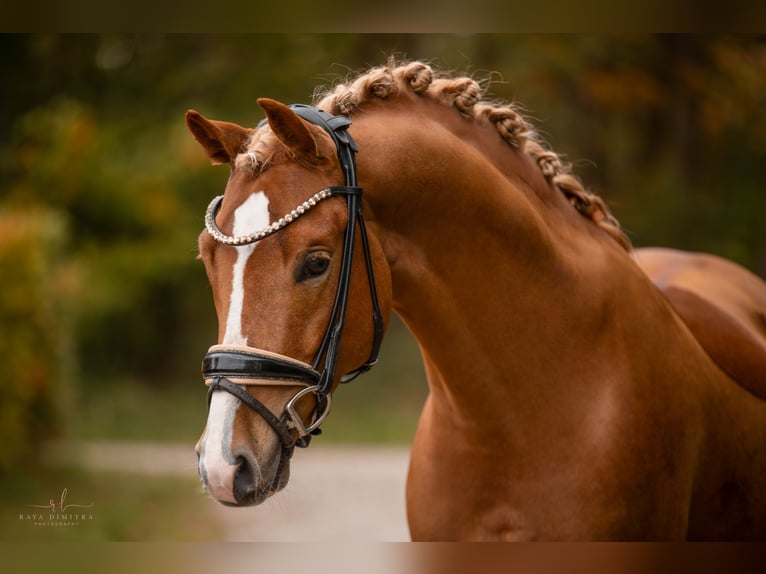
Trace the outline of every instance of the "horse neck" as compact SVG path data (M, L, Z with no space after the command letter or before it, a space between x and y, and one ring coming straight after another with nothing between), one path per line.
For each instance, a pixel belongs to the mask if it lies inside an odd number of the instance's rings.
M559 392L562 385L571 387L587 362L598 363L592 348L600 340L608 340L616 308L615 293L625 293L629 283L641 284L636 268L619 246L553 194L553 188L532 190L530 183L548 186L527 159L508 148L503 150L507 166L498 169L490 160L499 154L493 135L484 154L479 135L472 139L446 126L419 118L391 114L359 123L355 135L360 148L359 162L372 223L380 238L392 272L394 306L419 343L426 364L432 399L442 397L454 409L484 409L494 401L529 400L531 396Z

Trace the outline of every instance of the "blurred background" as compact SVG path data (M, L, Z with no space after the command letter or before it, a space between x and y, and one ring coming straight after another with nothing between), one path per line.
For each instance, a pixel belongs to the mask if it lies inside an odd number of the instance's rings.
M205 206L225 186L227 167L213 168L185 128L183 113L193 107L208 117L253 126L262 118L256 97L309 103L314 90L395 55L490 79L490 96L519 102L551 146L574 164L577 175L606 199L636 245L664 245L720 254L766 277L766 36L717 35L628 36L453 34L182 35L17 34L0 36L0 540L208 540L220 537L204 518L212 505L199 491L193 457L176 472L139 474L137 468L92 468L94 462L122 452L130 445L139 455L156 446L163 461L173 457L166 445L182 445L190 454L205 421L206 403L199 367L206 348L216 340L216 320L203 266L194 258ZM407 448L427 389L416 345L402 325L394 322L386 339L378 368L340 390L320 441L324 445L372 445ZM76 527L33 526L25 517L34 504L59 503L65 487L70 504L96 501L97 517Z

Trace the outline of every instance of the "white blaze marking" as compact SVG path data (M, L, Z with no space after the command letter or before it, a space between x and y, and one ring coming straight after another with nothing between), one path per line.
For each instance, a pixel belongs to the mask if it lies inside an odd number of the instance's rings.
M236 503L233 493L234 478L237 468L235 457L231 454L231 443L234 418L241 402L229 393L217 392L212 396L208 418L207 427L200 454L200 471L206 478L206 489L218 500Z
M232 437L234 420L241 402L235 397L225 392L217 392L212 395L205 435L202 442L200 454L200 472L206 479L206 488L218 500L236 502L233 493L234 479L237 468L236 458L232 453ZM222 343L230 345L247 345L247 337L242 334L242 320L244 297L244 278L246 265L256 245L237 246L237 258L233 266L231 294L224 337ZM269 225L268 199L263 191L253 194L234 211L233 236L245 235L251 231L263 228Z
M247 339L242 333L242 319L244 296L244 275L247 262L257 244L236 247L238 256L233 267L232 282L232 288L224 338L222 344L247 346ZM245 235L252 231L260 229L269 225L268 199L263 191L253 194L235 210L233 232L234 236Z

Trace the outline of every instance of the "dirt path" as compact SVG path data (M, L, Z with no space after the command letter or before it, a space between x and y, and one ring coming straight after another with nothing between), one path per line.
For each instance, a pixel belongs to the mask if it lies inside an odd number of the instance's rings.
M216 538L231 541L409 541L405 511L404 492L409 453L409 448L368 446L346 447L313 444L309 449L297 451L293 458L290 485L259 507L241 509L231 508L209 501L211 512L224 532L218 532ZM158 476L196 476L196 456L189 445L112 442L87 442L57 446L52 450L62 466L77 461L84 467L94 471L116 471Z
M323 540L404 541L409 539L406 523L404 500L404 488L409 452L405 449L315 447L297 452L293 459L290 482L286 489L259 507L248 509L233 509L218 505L216 514L230 526L229 540L313 541Z

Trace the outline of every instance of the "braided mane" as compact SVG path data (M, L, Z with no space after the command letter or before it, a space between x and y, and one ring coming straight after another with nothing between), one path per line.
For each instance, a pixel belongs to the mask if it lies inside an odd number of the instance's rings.
M430 65L419 61L397 63L392 59L384 66L374 68L344 83L340 83L329 89L318 89L314 96L314 106L331 113L351 116L358 112L366 101L386 99L404 89L440 101L467 118L484 118L495 126L501 138L511 146L526 154L533 160L547 180L563 194L577 211L604 230L627 251L631 250L631 243L601 197L585 189L579 178L572 174L570 164L563 161L559 155L546 147L533 127L512 103L484 100L485 90L479 82L470 77L452 77L434 70ZM236 166L255 172L266 167L274 151L276 139L270 129L259 129L248 144L248 151L237 157Z

